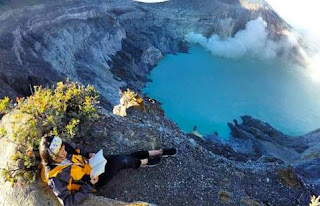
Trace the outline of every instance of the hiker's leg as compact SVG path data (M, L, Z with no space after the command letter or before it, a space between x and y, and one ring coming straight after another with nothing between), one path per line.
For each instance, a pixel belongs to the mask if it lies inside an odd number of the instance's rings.
M149 157L149 155L148 151L136 151L138 152L131 153L130 156L140 159L144 159Z
M147 164L148 162L148 158L144 159L139 160L141 161L141 166L143 166Z
M117 164L119 164L121 168L119 169L137 169L139 168L141 164L141 160L138 158L137 158L130 156L120 156L117 160Z
M138 151L131 154L130 156L135 157L141 159L145 159L149 157L158 155L162 155L162 149L158 150L154 150L144 151Z
M113 155L109 155L111 156L106 156L107 162L106 166L105 167L105 172L99 176L99 180L97 184L96 182L95 188L99 189L101 187L109 182L119 171L123 169L127 169L131 168L136 169L140 167L141 163L140 159L129 156L123 156Z
M119 169L118 170L117 165L115 161L115 159L118 157L115 155L104 156L107 160L107 164L105 166L105 172L100 175L99 174L99 179L97 183L96 183L94 187L97 189L101 188L102 186L106 184L115 176Z
M150 150L148 151L150 156L162 155L163 151L162 149L158 150Z

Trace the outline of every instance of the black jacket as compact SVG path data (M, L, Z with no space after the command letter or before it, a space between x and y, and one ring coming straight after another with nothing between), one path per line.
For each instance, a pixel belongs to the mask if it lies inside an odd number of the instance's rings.
M79 190L75 191L68 191L67 187L69 183L70 177L71 166L69 166L64 169L55 177L49 179L48 184L53 190L54 193L58 198L61 204L65 206L74 206L80 204L88 195L88 194L94 190L93 186L90 182L90 178L87 174L81 180L80 184L82 184L82 185ZM73 147L66 143L65 144L65 148L67 152L67 158L70 159L73 153L74 154L78 154ZM87 158L88 158L88 153L81 153L81 155ZM56 166L54 165L53 165L48 166L52 169Z

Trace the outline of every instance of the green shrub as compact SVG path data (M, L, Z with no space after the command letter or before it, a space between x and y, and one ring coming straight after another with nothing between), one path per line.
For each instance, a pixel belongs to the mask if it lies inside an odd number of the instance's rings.
M311 204L310 202L309 206L320 206L320 196L317 197L313 195L311 198Z
M131 107L135 106L139 106L143 105L143 99L138 96L138 94L133 91L129 89L127 89L127 90L123 92L121 90L120 94L121 96L120 100L120 104L115 106L113 109L113 113L120 116L124 117L128 115L127 114L126 110Z
M10 97L6 97L0 100L0 113L2 114L6 114L12 107L12 103L9 98Z
M5 113L11 113L16 120L24 123L17 126L13 126L10 128L12 132L10 138L4 127L0 127L0 138L6 138L18 145L16 154L11 158L17 163L15 168L2 168L1 174L7 180L13 183L18 182L23 184L34 181L38 172L40 165L40 159L38 149L41 137L45 135L58 135L65 140L69 140L74 137L83 135L93 122L99 117L97 111L98 97L98 93L93 86L85 86L75 82L69 82L68 80L64 83L59 81L54 88L50 89L39 86L34 87L34 94L26 98L16 98L15 104L6 97L0 101L0 112Z

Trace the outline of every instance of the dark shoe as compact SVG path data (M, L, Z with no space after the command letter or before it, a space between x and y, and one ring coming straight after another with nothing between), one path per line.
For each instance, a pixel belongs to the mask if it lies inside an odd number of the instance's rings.
M177 149L175 148L170 148L168 149L163 149L163 152L162 157L173 156L175 156L177 153Z
M140 166L142 167L152 167L157 165L161 160L161 156L153 156L148 158L148 163L145 165Z

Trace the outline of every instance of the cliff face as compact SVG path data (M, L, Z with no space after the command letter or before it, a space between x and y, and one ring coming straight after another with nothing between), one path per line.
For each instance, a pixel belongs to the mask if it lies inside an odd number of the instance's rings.
M146 76L152 67L166 54L187 51L184 35L190 32L201 33L209 37L214 32L224 37L230 36L240 29L244 28L246 22L262 15L268 23L273 35L276 35L276 31L286 27L285 23L277 19L275 14L268 8L259 3L255 10L249 10L241 6L241 1L227 1L217 0L195 1L179 0L158 4L146 4L135 2L131 0L117 1L104 1L93 0L89 1L49 1L31 6L23 6L2 12L0 16L0 61L0 83L1 87L0 96L8 95L13 96L30 94L29 85L41 84L48 85L59 80L63 80L67 77L80 82L92 84L97 87L107 105L115 105L119 98L118 90L122 87L130 87L136 90L140 90L146 82Z
M122 172L101 191L99 195L129 202L139 200L164 205L307 205L311 194L319 194L319 153L319 136L317 131L292 140L280 132L260 121L245 116L243 124L230 125L232 132L231 142L225 142L212 138L206 141L189 134L184 134L171 122L167 119L157 103L145 99L145 109L129 109L127 118L114 116L110 111L111 106L119 102L119 88L128 87L138 91L144 86L149 71L166 53L187 52L187 46L183 36L189 32L195 32L210 36L213 32L227 38L243 27L248 21L261 16L268 22L272 37L277 38L277 31L288 27L266 4L252 4L244 0L174 0L161 4L142 4L130 0L84 1L48 1L4 11L0 15L0 96L21 96L30 94L29 85L50 85L54 82L69 77L73 80L94 85L100 92L107 110L101 109L102 119L97 123L88 136L77 141L94 152L103 147L107 154L122 154L141 149L157 149L163 147L176 146L180 151L176 157L163 159L162 163L157 167ZM52 197L44 197L51 205ZM17 201L23 202L26 197L19 193L23 198Z

